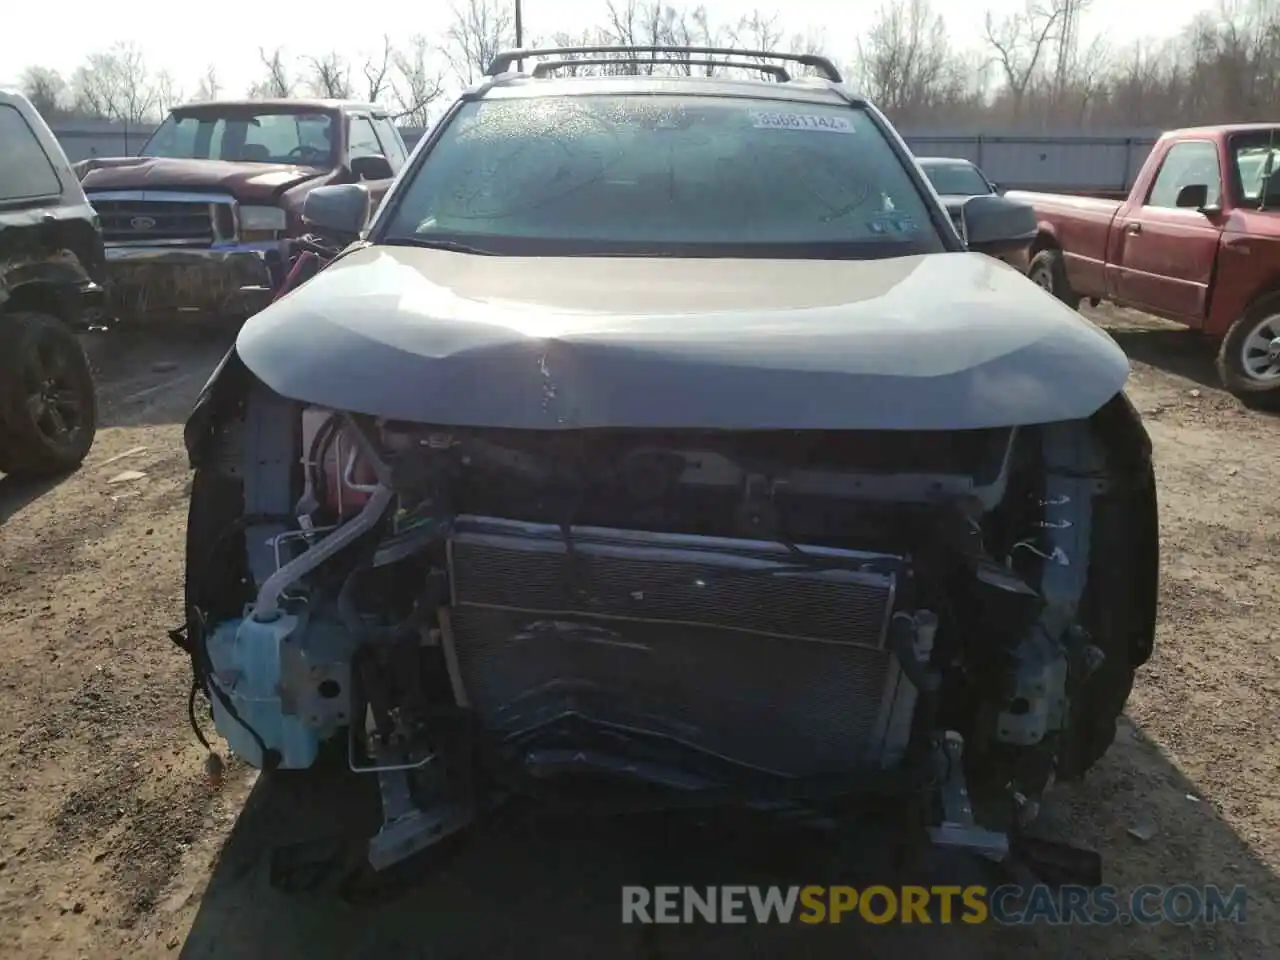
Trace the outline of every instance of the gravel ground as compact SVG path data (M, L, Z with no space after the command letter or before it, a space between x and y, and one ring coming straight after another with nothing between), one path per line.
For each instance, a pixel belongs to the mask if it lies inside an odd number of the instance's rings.
M1280 889L1280 632L1266 612L1277 599L1275 491L1280 487L1280 419L1246 411L1216 388L1208 356L1187 335L1134 314L1094 310L1134 359L1130 389L1154 439L1159 473L1164 557L1161 618L1154 660L1142 671L1115 746L1084 784L1055 792L1044 815L1049 830L1100 848L1111 884L1245 884L1249 889L1248 921L1244 925L998 929L993 927L624 927L618 923L620 883L826 882L778 839L757 833L694 832L650 822L588 824L514 820L495 826L431 870L407 895L387 905L360 908L321 894L287 897L268 886L266 849L281 837L307 835L340 814L315 802L314 784L267 785L235 763L217 788L202 775L203 754L186 727L188 666L164 635L180 616L182 546L188 476L181 444L181 421L225 344L195 336L163 344L121 336L91 343L102 386L105 425L83 470L55 485L25 487L0 478L0 904L0 957L295 957L492 957L895 956L910 948L934 955L1010 958L1035 950L1048 957L1274 957Z

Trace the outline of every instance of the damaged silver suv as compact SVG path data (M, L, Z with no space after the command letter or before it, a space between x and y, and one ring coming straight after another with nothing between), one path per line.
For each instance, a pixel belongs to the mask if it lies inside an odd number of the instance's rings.
M1156 503L1149 440L1123 390L1129 365L1114 341L996 258L1030 241L1029 210L993 195L968 201L962 238L897 132L824 58L691 48L580 48L504 52L421 143L372 217L362 185L325 186L310 194L304 214L317 233L360 235L314 277L252 318L204 390L186 430L194 476L188 537L186 649L219 731L238 755L265 769L303 769L334 756L380 784L386 824L368 843L368 863L381 870L459 829L497 798L524 794L579 810L733 806L847 821L888 811L906 837L1008 858L1052 781L1078 778L1108 749L1138 667L1152 654L1158 559ZM653 62L676 65L674 75L642 73ZM690 75L711 60L722 76ZM727 79L734 66L765 78Z

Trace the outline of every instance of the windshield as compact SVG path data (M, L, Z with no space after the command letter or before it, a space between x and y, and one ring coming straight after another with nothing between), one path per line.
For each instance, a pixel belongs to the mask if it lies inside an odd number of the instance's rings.
M220 160L245 162L329 165L333 156L332 119L328 114L288 112L237 112L226 114L172 114L163 122L143 148L140 155L146 157Z
M985 195L992 192L989 185L977 168L968 163L954 163L950 164L922 164L924 172L940 195L968 196Z
M461 108L411 179L392 200L390 220L380 232L382 241L425 242L453 240L487 252L521 255L665 252L686 255L885 257L945 250L927 203L879 128L865 112L845 106L701 96L649 95L588 95L468 102Z

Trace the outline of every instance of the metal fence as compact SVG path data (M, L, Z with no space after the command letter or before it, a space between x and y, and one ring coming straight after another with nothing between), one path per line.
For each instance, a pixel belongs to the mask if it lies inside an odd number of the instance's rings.
M1038 190L1061 190L1103 193L1127 193L1159 135L1152 133L1133 135L1060 135L1032 136L975 134L963 135L943 135L925 132L904 133L904 137L918 156L961 157L973 161L996 183L1011 189Z
M970 133L929 130L903 130L903 135L917 155L963 157L977 163L992 180L1009 189L1036 189L1107 193L1126 192L1159 134L1151 131L1120 132L1104 135L1069 133L1038 135ZM125 156L137 154L153 131L155 126L130 126L107 122L54 123L53 129L71 161L97 156ZM424 131L420 128L401 128L406 143L412 148Z

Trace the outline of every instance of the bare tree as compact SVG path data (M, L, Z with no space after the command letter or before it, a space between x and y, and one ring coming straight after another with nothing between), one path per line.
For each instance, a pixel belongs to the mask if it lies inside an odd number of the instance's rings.
M1045 54L1063 15L1063 6L1060 1L1049 7L1035 0L1029 0L1024 10L1004 18L997 23L989 12L985 20L985 39L994 52L995 60L1002 73L1006 88L1012 99L1014 123L1020 119L1024 99L1028 88L1042 67Z
M1106 94L1111 52L1104 36L1097 36L1082 50L1077 50L1072 54L1070 66L1060 77L1055 71L1055 85L1052 116L1057 123L1066 122L1074 126L1083 127L1091 121L1093 112L1099 101Z
M215 67L210 63L198 83L195 98L199 101L212 101L217 99L221 88L217 76Z
M757 9L742 18L732 27L726 31L730 45L737 48L765 51L775 51L796 54L820 54L823 46L819 37L812 34L792 33L788 35L783 28L778 14L768 15ZM771 61L767 58L754 58L766 63ZM797 67L789 66L791 72L796 72Z
M867 35L865 43L859 43L859 64L864 88L884 109L901 116L920 116L944 96L945 92L963 84L963 76L950 49L942 16L935 13L928 0L900 0L881 7Z
M146 66L141 50L131 42L119 42L107 50L91 54L84 65L75 70L71 83L76 108L83 114L130 123L139 123L151 116L158 103L158 89Z
M308 73L305 83L309 90L316 96L336 99L348 99L352 98L351 68L345 59L335 51L331 51L319 57L306 57L305 61L308 67Z
M610 0L606 7L607 21L604 27L596 31L597 36L592 37L592 31L586 31L581 39L582 44L598 43L631 46L656 46L670 42L670 23L676 11L654 0ZM601 72L621 74L652 74L659 69L655 63L633 62L620 62L617 66ZM565 40L571 40L570 46L579 43L566 36Z
M606 54L583 54L567 53L557 59L571 62L559 69L559 76L612 75L631 75L641 70L652 72L652 65L631 63L619 58L613 58ZM585 28L579 35L560 31L547 38L538 38L530 44L535 47L567 48L616 45L618 41L607 27ZM579 67L572 64L576 61L603 60L616 61L603 64L590 64Z
M181 104L185 99L185 95L172 76L168 71L163 71L157 75L155 83L155 109L161 115L166 115L172 108Z
M425 37L418 35L411 38L405 50L392 51L394 74L390 82L391 100L398 111L397 120L413 126L425 127L429 124L432 105L440 98L444 89L443 74L433 63L433 49Z
M120 42L113 47L112 54L117 72L117 87L121 105L118 114L131 122L140 122L150 117L158 102L160 94L159 86L153 80L146 65L141 49L131 42Z
M1053 86L1055 98L1059 100L1066 95L1068 85L1077 78L1078 58L1080 54L1080 33L1082 16L1091 8L1093 0L1056 0L1058 19L1055 48L1053 52L1054 70ZM1096 45L1090 45L1096 52Z
M1178 35L1159 43L1143 42L1116 50L1101 36L1085 36L1084 14L1095 0L1033 0L1011 17L986 17L987 35L979 49L954 49L942 17L930 0L883 0L858 48L859 58L850 72L896 123L908 129L925 124L995 132L1034 118L1048 129L1179 126L1228 120L1274 120L1274 104L1280 100L1280 0L1219 0L1219 7L1200 12ZM473 82L500 49L514 43L512 0L457 0L454 22L439 43L419 36L399 46L384 37L380 52L363 60L345 59L338 52L287 59L280 49L259 51L263 72L251 95L284 98L306 87L327 95L363 94L395 111L404 122L425 126L450 74L461 82ZM600 23L555 36L555 44L707 45L817 53L823 47L817 38L793 34L784 16L762 7L730 23L714 22L705 7L676 5L672 0L611 0ZM21 82L43 112L142 121L179 96L173 78L149 72L138 48L124 42L93 54L63 84L55 71L36 67L24 71ZM565 68L571 72L718 72L724 65L698 66L677 52L674 63L662 66L642 61ZM195 85L199 98L214 98L220 93L216 75L210 67Z
M59 116L65 111L67 105L68 85L58 70L32 65L24 70L19 81L20 87L35 108L46 120Z
M291 71L285 62L282 48L277 47L270 54L263 48L259 48L259 56L265 72L263 77L252 85L248 92L249 96L257 98L288 98L294 96L295 82Z
M657 45L663 42L667 11L663 4L654 0L609 0L606 7L606 23L603 29L611 43L622 45Z
M366 59L362 70L365 80L366 100L371 103L378 103L391 93L391 75L395 52L390 37L384 34L381 53Z
M778 14L766 15L757 9L740 19L736 25L727 29L729 45L738 48L765 51L784 50L784 34L778 23ZM763 63L772 62L764 58L757 58Z
M463 6L452 6L453 22L445 33L444 54L458 80L466 84L474 83L483 73L500 50L514 45L514 23L513 8L509 0L463 0Z
M707 9L703 6L697 6L686 15L680 14L670 20L672 25L668 32L672 43L712 47L725 45L729 41L726 36L726 30L721 26L712 24ZM717 71L716 66L706 66L699 71L708 76L713 76Z

